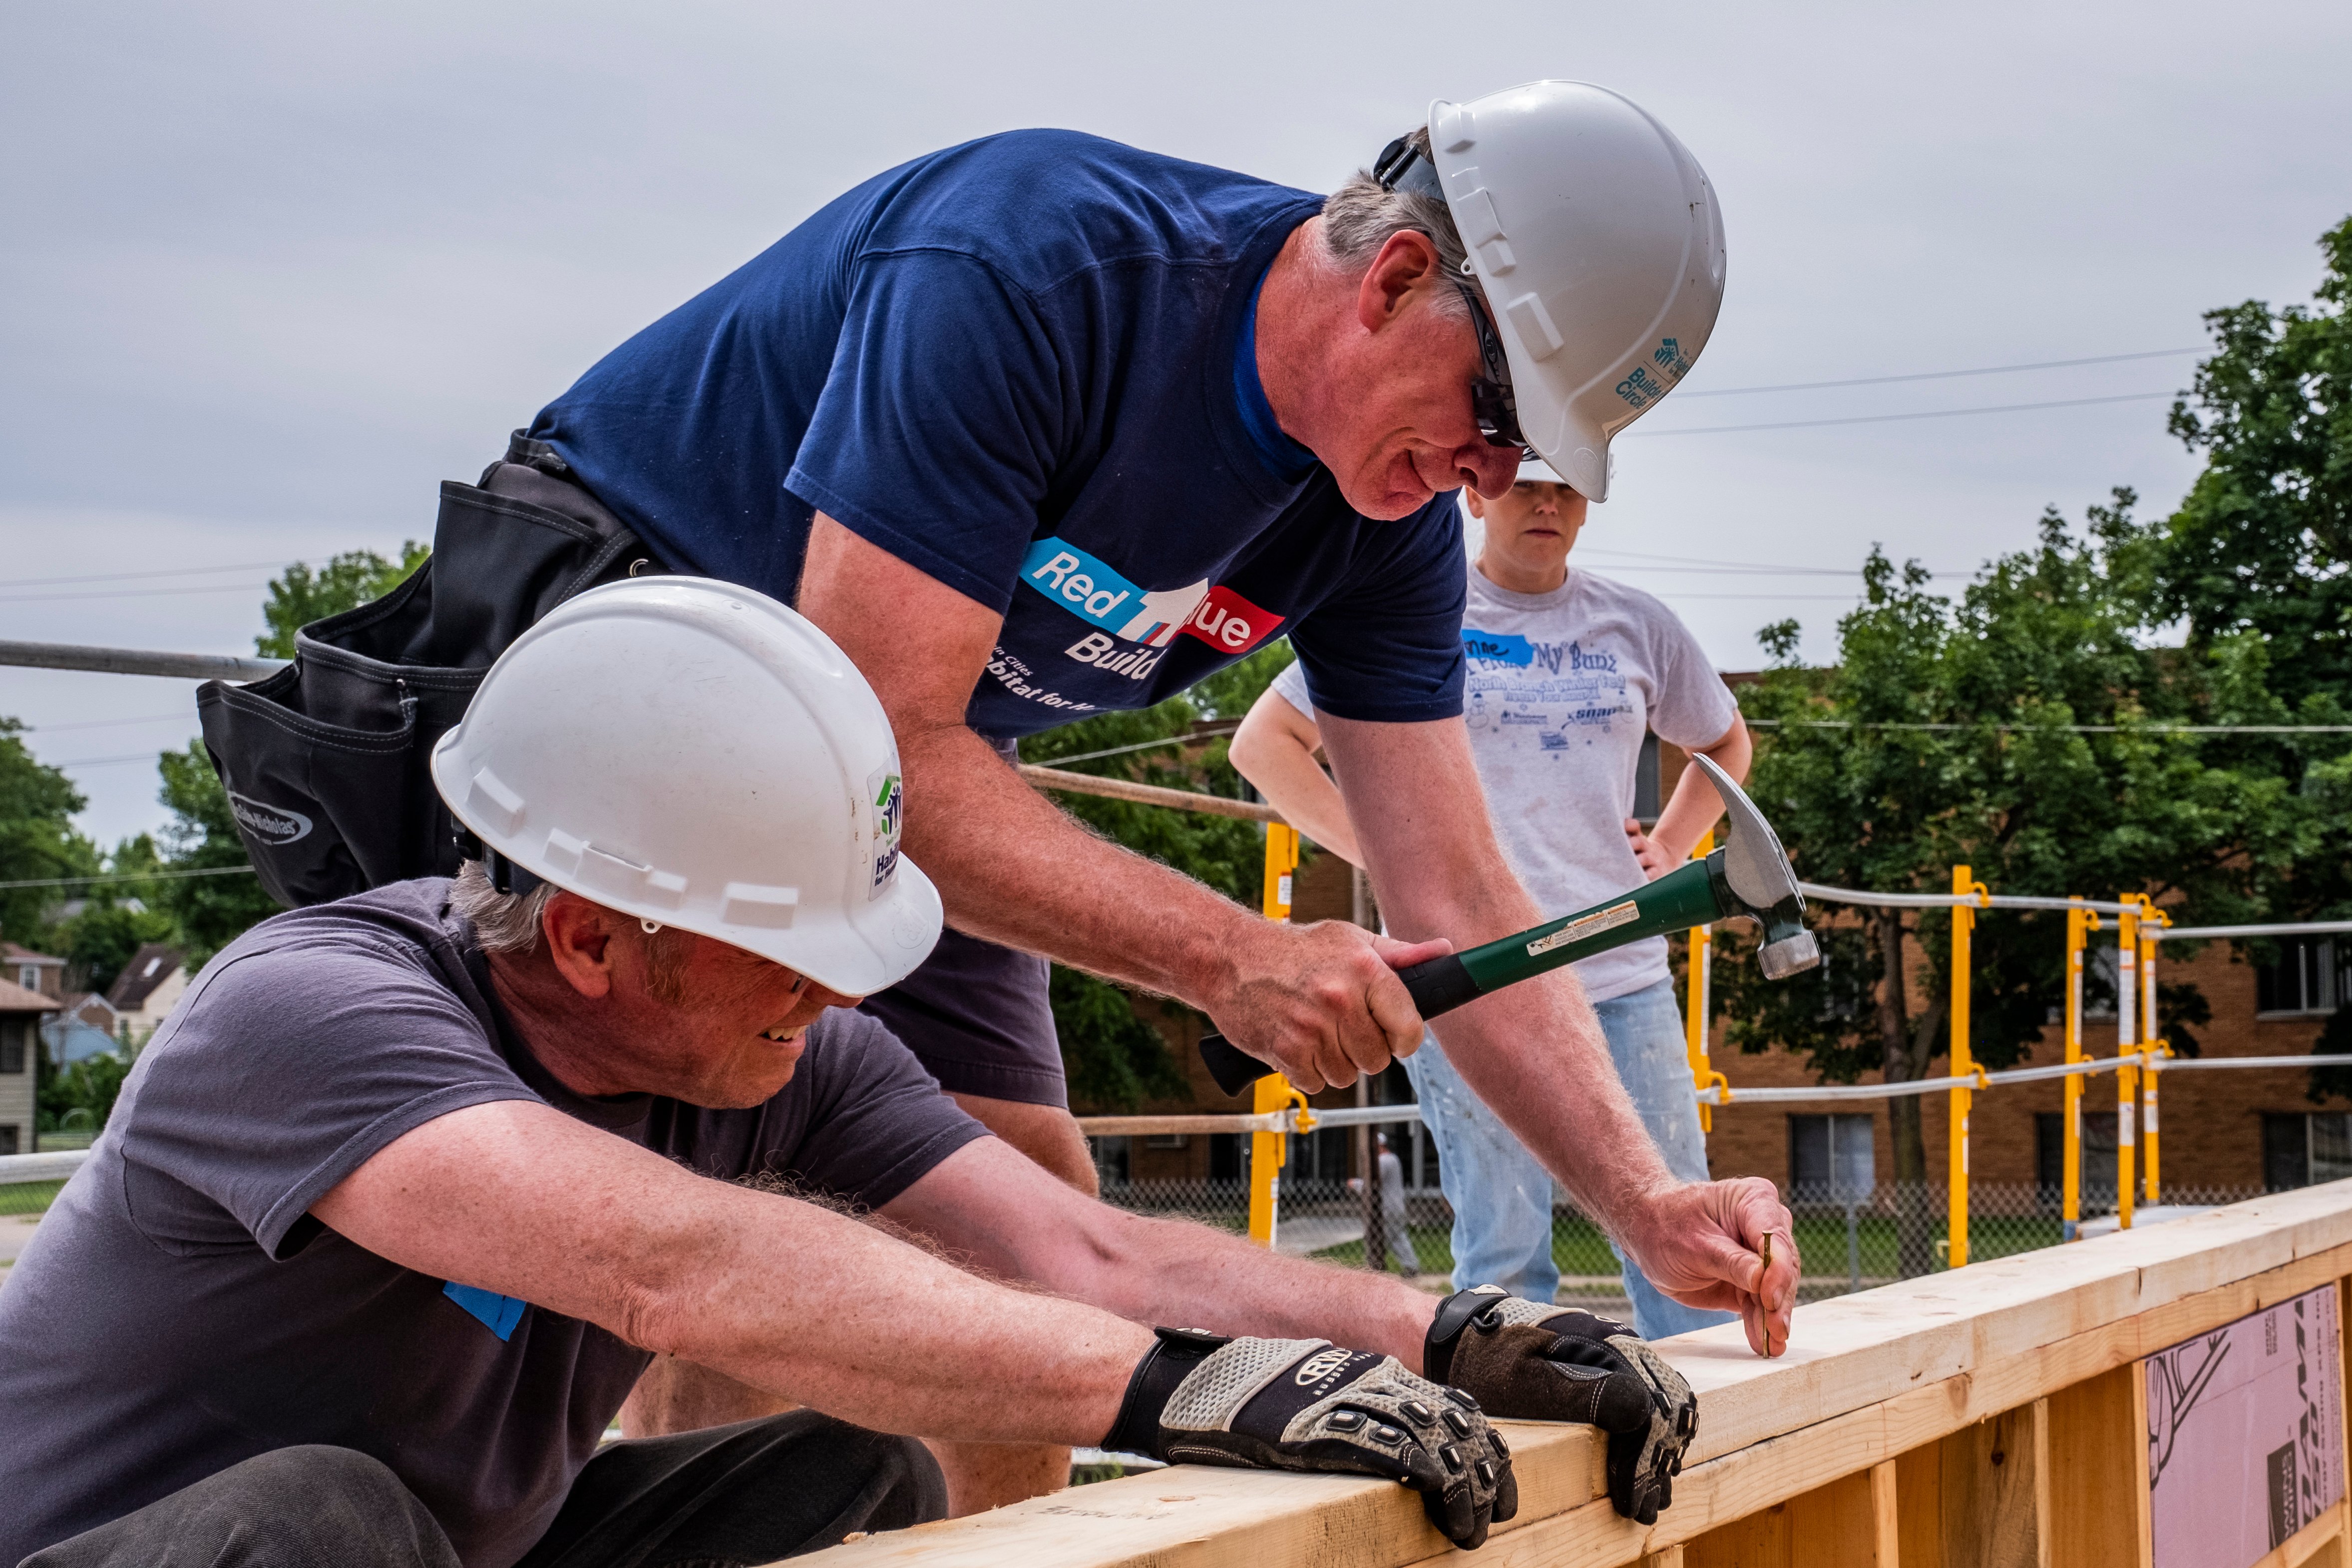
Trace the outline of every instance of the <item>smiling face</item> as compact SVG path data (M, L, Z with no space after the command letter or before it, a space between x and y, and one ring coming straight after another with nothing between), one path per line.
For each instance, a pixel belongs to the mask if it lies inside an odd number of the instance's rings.
M519 1028L544 1066L575 1091L587 1095L652 1093L711 1109L749 1108L769 1100L789 1082L805 1047L805 1029L829 1007L854 1006L863 998L838 994L780 964L710 938L672 928L646 933L639 921L568 892L558 892L541 916L541 941L526 952L491 952L492 976Z
M1347 503L1365 516L1387 521L1410 515L1439 493L1465 487L1497 495L1508 486L1521 458L1518 447L1489 446L1474 418L1470 383L1484 372L1476 333L1427 236L1410 229L1391 236L1360 279L1340 275L1319 253L1310 221L1270 273L1261 300L1257 344L1261 377L1283 429L1313 450L1338 482Z

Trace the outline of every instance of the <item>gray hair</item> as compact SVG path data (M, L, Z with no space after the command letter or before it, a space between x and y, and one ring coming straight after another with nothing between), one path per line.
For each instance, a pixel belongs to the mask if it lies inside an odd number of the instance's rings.
M546 882L526 894L501 893L492 884L481 861L468 858L461 864L450 893L451 907L472 925L478 944L485 952L528 953L535 948L539 939L541 916L557 888Z
M1441 197L1416 189L1384 190L1370 170L1360 169L1328 198L1322 216L1321 244L1324 261L1336 270L1360 278L1391 237L1405 230L1417 230L1433 241L1441 267L1449 277L1470 278L1464 267L1467 254L1448 207ZM1450 288L1436 291L1431 302L1442 315L1466 315L1467 305L1458 290ZM1407 140L1426 159L1430 150L1428 132L1424 126L1412 131Z

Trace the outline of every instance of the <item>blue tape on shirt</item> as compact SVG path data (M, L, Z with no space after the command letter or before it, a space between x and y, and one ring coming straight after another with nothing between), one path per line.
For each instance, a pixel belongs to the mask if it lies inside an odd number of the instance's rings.
M505 1296L479 1288L462 1285L453 1281L445 1284L444 1293L488 1327L501 1342L509 1340L528 1304L523 1300Z
M1471 659L1496 662L1525 668L1532 662L1533 651L1528 639L1522 635L1493 633L1465 626L1461 635L1465 657Z

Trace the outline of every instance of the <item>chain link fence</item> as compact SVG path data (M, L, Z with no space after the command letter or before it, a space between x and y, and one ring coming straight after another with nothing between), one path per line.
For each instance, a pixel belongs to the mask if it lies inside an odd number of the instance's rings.
M1867 1189L1798 1188L1785 1192L1805 1270L1800 1300L1817 1300L1944 1269L1949 1266L1948 1189L1941 1184L1880 1184ZM1360 1189L1336 1180L1286 1175L1278 1188L1276 1245L1280 1250L1358 1268L1365 1264L1366 1206ZM1969 1192L1969 1257L1978 1262L2059 1245L2063 1232L2062 1196L2055 1187L1979 1183ZM1237 1234L1246 1229L1249 1195L1247 1180L1194 1181L1106 1182L1104 1201L1135 1212L1188 1218ZM1561 1277L1559 1300L1591 1306L1623 1306L1620 1265L1601 1227L1570 1205L1554 1208L1553 1254ZM1453 1269L1453 1209L1434 1188L1405 1192L1401 1229L1392 1213L1387 1229L1388 1268L1441 1290ZM2165 1205L2216 1205L2260 1196L2261 1187L2174 1187L2163 1192ZM2081 1208L2085 1224L2115 1213L2112 1185L2085 1189Z

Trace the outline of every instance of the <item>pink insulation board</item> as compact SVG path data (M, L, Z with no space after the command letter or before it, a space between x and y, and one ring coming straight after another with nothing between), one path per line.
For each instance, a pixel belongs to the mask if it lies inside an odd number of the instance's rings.
M2154 1568L2247 1568L2345 1494L2342 1375L2336 1289L2331 1284L2158 1352L2143 1363L2147 1412Z

